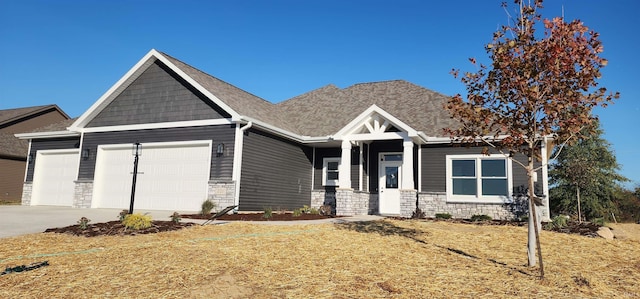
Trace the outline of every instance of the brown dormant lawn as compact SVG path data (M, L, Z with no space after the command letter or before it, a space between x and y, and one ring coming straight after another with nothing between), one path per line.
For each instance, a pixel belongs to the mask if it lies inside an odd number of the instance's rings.
M442 222L385 220L360 223L275 226L240 223L191 227L178 231L147 235L98 237L90 238L48 233L0 239L0 267L10 267L48 260L50 265L30 271L0 276L0 298L311 298L509 298L518 297L555 298L640 298L640 240L629 238L608 241L601 239L542 231L541 239L547 278L538 281L536 269L526 267L526 228L509 226L481 226Z

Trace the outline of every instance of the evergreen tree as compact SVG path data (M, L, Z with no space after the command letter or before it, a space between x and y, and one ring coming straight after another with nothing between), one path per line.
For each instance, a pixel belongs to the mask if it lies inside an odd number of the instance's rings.
M563 148L557 147L556 151L561 150L557 158L550 168L550 201L552 212L576 215L583 219L590 219L603 217L610 218L612 212L616 212L615 198L621 188L620 183L628 180L619 174L620 166L617 162L615 155L610 148L610 144L602 137L603 131L596 120L591 127L583 129L582 136L575 144Z

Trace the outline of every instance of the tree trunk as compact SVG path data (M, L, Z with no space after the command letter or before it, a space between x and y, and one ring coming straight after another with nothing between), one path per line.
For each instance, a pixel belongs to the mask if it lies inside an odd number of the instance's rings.
M581 208L580 191L580 190L579 186L576 186L577 197L577 201L578 217L579 223L582 223Z
M529 266L533 267L536 265L535 256L536 248L538 255L538 259L540 266L540 278L544 280L544 268L539 237L538 220L536 206L534 202L535 194L534 174L533 151L535 149L530 149L528 163L528 184L529 210L528 233L528 256Z

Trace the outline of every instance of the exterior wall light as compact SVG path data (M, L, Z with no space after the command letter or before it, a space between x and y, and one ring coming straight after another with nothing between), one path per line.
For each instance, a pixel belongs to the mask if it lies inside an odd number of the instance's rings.
M83 149L81 154L81 158L84 160L88 160L90 156L90 149L86 148L88 149Z
M220 157L224 155L224 145L223 143L219 143L217 146L216 151L216 156L219 157Z

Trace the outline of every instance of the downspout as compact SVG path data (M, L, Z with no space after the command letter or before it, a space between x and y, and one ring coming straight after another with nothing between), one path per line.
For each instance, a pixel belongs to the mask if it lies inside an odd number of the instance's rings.
M233 170L232 179L235 183L234 205L239 206L240 185L241 175L241 169L243 149L243 142L244 132L253 126L253 122L249 121L244 127L238 127L236 136L235 140L234 159L234 165ZM237 206L234 212L237 212Z

